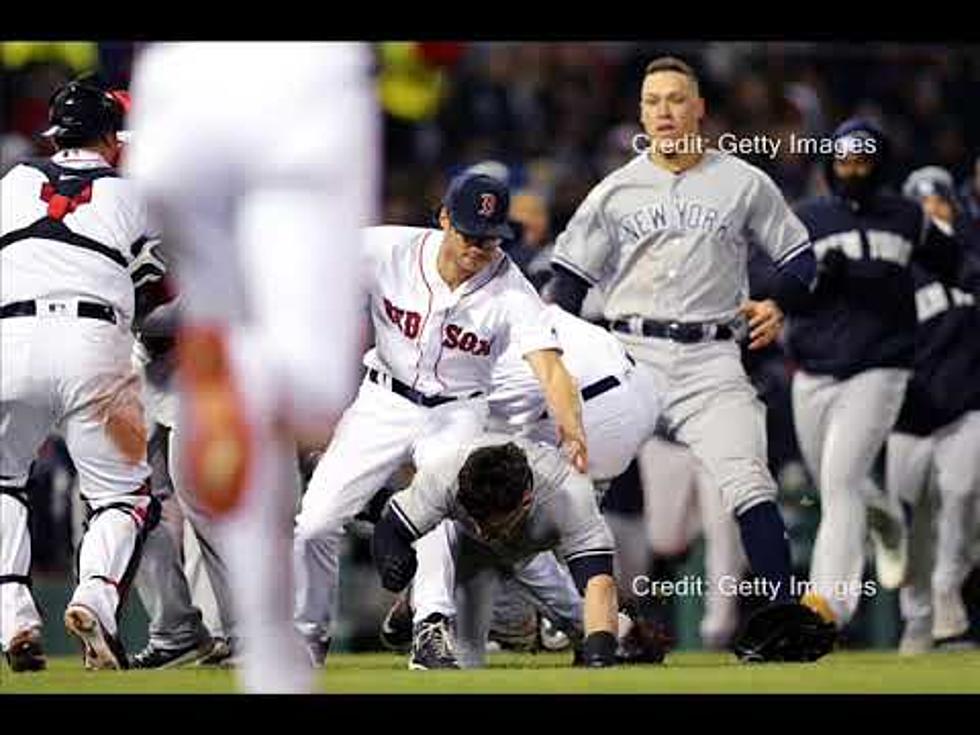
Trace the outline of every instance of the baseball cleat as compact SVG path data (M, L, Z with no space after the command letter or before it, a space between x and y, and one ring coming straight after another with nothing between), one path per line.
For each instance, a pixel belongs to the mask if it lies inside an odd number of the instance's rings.
M572 646L572 641L567 634L556 626L549 618L542 616L540 620L539 633L542 648L549 651L561 651L566 650Z
M75 604L68 607L64 618L67 631L79 639L82 645L85 668L90 670L109 669L128 669L128 662L119 640L108 634L95 614L84 606Z
M235 638L214 638L210 650L201 658L197 662L197 666L228 668L238 665L238 644Z
M28 628L14 635L5 653L6 660L12 671L16 672L39 671L46 669L46 659L43 653L40 629L36 628Z
M934 640L934 647L936 651L945 652L971 651L980 648L980 644L966 633L943 638L938 638Z
M949 591L933 591L933 619L932 636L937 642L958 639L969 631L970 624L969 617L962 597L958 590Z
M867 518L869 531L874 548L876 573L881 586L886 589L898 589L905 582L908 564L908 535L904 519L901 513L896 513L876 502L867 507Z
M131 664L133 669L167 669L195 663L210 653L213 647L213 641L209 638L183 647L173 648L162 648L149 644L141 651L133 656Z
M313 668L323 668L331 643L331 637L304 637L304 644L310 663Z
M902 656L910 656L921 655L929 652L933 649L932 628L931 618L924 618L915 618L906 622L899 644L898 653Z
M409 670L460 669L454 650L454 645L448 619L440 614L434 613L415 626L414 637L409 665Z
M379 637L382 644L387 649L401 653L406 653L411 650L413 636L412 609L405 595L401 595L396 600L387 613L380 627Z

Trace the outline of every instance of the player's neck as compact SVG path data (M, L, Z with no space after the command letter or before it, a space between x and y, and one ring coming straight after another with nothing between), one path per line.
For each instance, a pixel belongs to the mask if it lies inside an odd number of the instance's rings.
M456 262L445 250L440 249L437 259L437 272L452 292L453 291L474 275L461 269Z
M704 155L703 151L680 153L673 154L668 156L651 148L648 154L650 159L655 165L675 174L681 173L695 166L700 162Z

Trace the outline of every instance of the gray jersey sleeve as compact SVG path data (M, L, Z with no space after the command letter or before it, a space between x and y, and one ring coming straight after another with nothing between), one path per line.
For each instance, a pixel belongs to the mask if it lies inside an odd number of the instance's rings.
M777 266L789 260L810 246L808 231L801 221L791 209L780 191L770 177L760 170L756 170L756 182L749 208L746 226L753 241L769 255Z
M597 497L591 482L583 475L571 471L562 483L558 498L559 502L552 505L560 538L557 551L567 563L590 556L612 554L614 549L613 537L599 510Z
M432 470L419 470L408 487L392 496L389 507L395 515L416 539L425 535L443 520L451 515L452 500L455 487L455 480L446 477L446 467L441 466Z
M602 279L606 265L616 249L616 238L612 237L603 210L606 187L601 183L593 188L569 221L564 231L557 237L551 263L559 265L582 277L592 285L597 284Z

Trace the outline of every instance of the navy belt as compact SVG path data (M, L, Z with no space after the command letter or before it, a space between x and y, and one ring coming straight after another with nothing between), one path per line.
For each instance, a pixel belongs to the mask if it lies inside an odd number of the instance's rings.
M614 320L610 325L611 329L618 332L630 334L641 334L642 336L663 338L683 343L693 343L716 340L728 340L735 336L733 330L725 324L666 322L645 319L640 322L639 332L632 320Z
M621 385L621 381L615 376L608 376L581 389L581 393L583 401L587 401L605 393L612 389Z
M601 395L621 385L622 381L618 378L614 376L608 376L581 389L581 394L583 402L588 401ZM537 420L544 420L548 418L549 414L547 410L544 410ZM631 357L627 356L630 362L635 364Z
M392 376L390 380L390 390L417 405L428 407L433 407L463 399L479 397L482 393L478 391L466 396L427 396L416 390ZM381 374L379 370L372 368L368 370L368 378L373 382L384 387L384 383L380 380Z
M92 302L78 301L76 315L81 318L92 318L115 324L117 320L113 308L106 305ZM7 304L0 307L0 318L31 316L37 316L37 303L33 301L21 301Z

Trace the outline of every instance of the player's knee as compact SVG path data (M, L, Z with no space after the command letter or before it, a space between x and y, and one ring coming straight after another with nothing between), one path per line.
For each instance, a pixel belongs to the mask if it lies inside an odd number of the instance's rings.
M764 463L757 460L739 460L728 463L726 476L717 483L727 512L737 515L754 505L768 501L775 501L777 497L776 484Z

